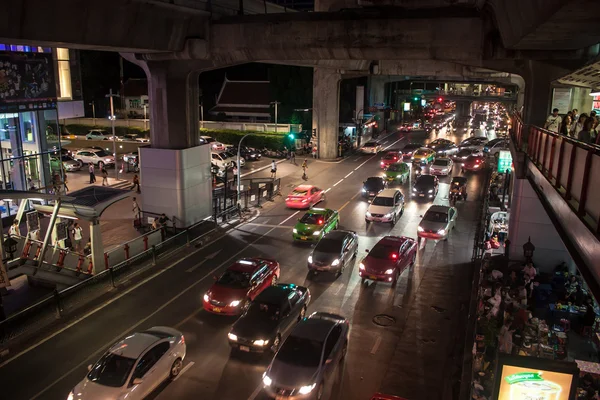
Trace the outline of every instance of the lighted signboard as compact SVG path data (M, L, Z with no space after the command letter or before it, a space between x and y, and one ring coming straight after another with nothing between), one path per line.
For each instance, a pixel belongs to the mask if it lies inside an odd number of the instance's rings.
M505 150L501 150L500 152L499 150L499 155L497 168L497 172L500 173L504 173L507 171L505 170L510 170L512 165L512 156L510 152L510 151Z
M410 111L410 103L404 103L404 111Z
M425 106L427 103L428 102L424 99L421 99L421 106Z
M579 370L575 363L530 357L526 357L502 355L498 361L495 388L496 396L491 397L497 400L526 400L530 399L543 400L571 400L575 398Z

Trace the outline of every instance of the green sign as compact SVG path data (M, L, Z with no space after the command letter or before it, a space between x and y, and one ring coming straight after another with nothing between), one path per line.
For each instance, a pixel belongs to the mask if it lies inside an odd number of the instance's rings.
M518 373L507 376L505 379L510 385L521 382L530 381L541 381L545 380L541 377L540 373L534 372L521 372L523 373Z
M506 150L502 150L498 153L499 155L497 169L498 174L499 173L505 173L506 171L511 169L512 163L512 156L510 152Z

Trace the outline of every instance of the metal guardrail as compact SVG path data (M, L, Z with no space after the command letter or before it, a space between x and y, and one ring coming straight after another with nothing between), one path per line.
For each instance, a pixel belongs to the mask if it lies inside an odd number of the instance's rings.
M56 290L47 297L0 322L0 344L4 344L28 332L37 331L57 320L70 315L99 296L108 292L110 288L115 288L129 277L131 273L140 269L135 267L146 267L153 266L166 254L197 241L202 242L203 238L215 232L216 227L211 221L201 221L141 253L103 271L80 283L60 291Z

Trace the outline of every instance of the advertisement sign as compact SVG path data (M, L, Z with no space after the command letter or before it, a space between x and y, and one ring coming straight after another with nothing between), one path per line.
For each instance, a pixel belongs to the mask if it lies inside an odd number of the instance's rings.
M33 211L26 214L26 221L28 232L32 232L40 229L39 216L37 211Z
M67 227L67 222L62 221L57 223L56 224L56 240L60 241L65 240L68 238Z
M565 114L569 111L570 107L571 99L571 88L553 88L553 94L552 105L550 111L551 112L554 108L558 109L560 114Z
M411 107L410 103L406 102L408 103L404 103L404 111L410 111L411 108L410 105Z
M507 170L511 170L512 162L512 156L510 152L510 151L505 150L501 150L500 152L499 150L499 155L497 167L497 172L500 173L506 173Z

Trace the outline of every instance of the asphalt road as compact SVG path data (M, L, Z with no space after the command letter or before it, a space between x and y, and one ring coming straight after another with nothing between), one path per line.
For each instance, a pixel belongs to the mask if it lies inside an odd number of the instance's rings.
M184 332L187 345L186 370L176 381L162 386L150 397L157 399L214 399L251 400L265 398L260 383L268 358L231 358L226 335L235 319L206 313L202 309L202 297L213 281L212 277L240 257L264 256L276 259L281 263L281 281L309 286L312 296L309 313L317 310L339 313L350 319L352 328L346 364L329 394L331 399L363 400L382 387L413 399L443 398L453 378L447 357L459 348L461 303L470 290L468 262L470 258L483 175L469 174L469 202L459 202L457 227L447 242L422 242L419 251L416 266L404 272L396 290L383 283L361 285L357 270L361 256L382 236L390 234L416 237L416 227L431 202L409 200L409 182L402 187L407 199L405 213L395 227L385 224L365 224L364 213L368 205L360 196L361 183L368 177L380 175L379 156L357 155L336 163L313 162L309 170L309 183L327 189L327 200L319 206L340 210L341 228L355 230L360 236L360 253L353 269L349 269L339 278L322 274L313 280L307 280L306 260L312 247L292 243L291 230L300 213L285 208L283 196L268 204L253 221L239 226L213 244L192 252L181 260L175 260L156 277L121 294L116 300L102 306L88 316L36 347L0 365L1 399L65 399L72 388L87 372L86 366L94 362L107 347L128 333L157 325L173 326ZM403 147L409 140L427 142L436 136L426 137L425 132L412 132L409 139L396 133L382 140L384 146L394 149ZM301 170L297 168L281 179L284 195L301 182ZM396 322L392 327L384 328L373 324L372 318L381 312L393 316ZM433 204L447 204L449 178L441 178L441 188ZM438 375L435 383L428 380L432 374Z

